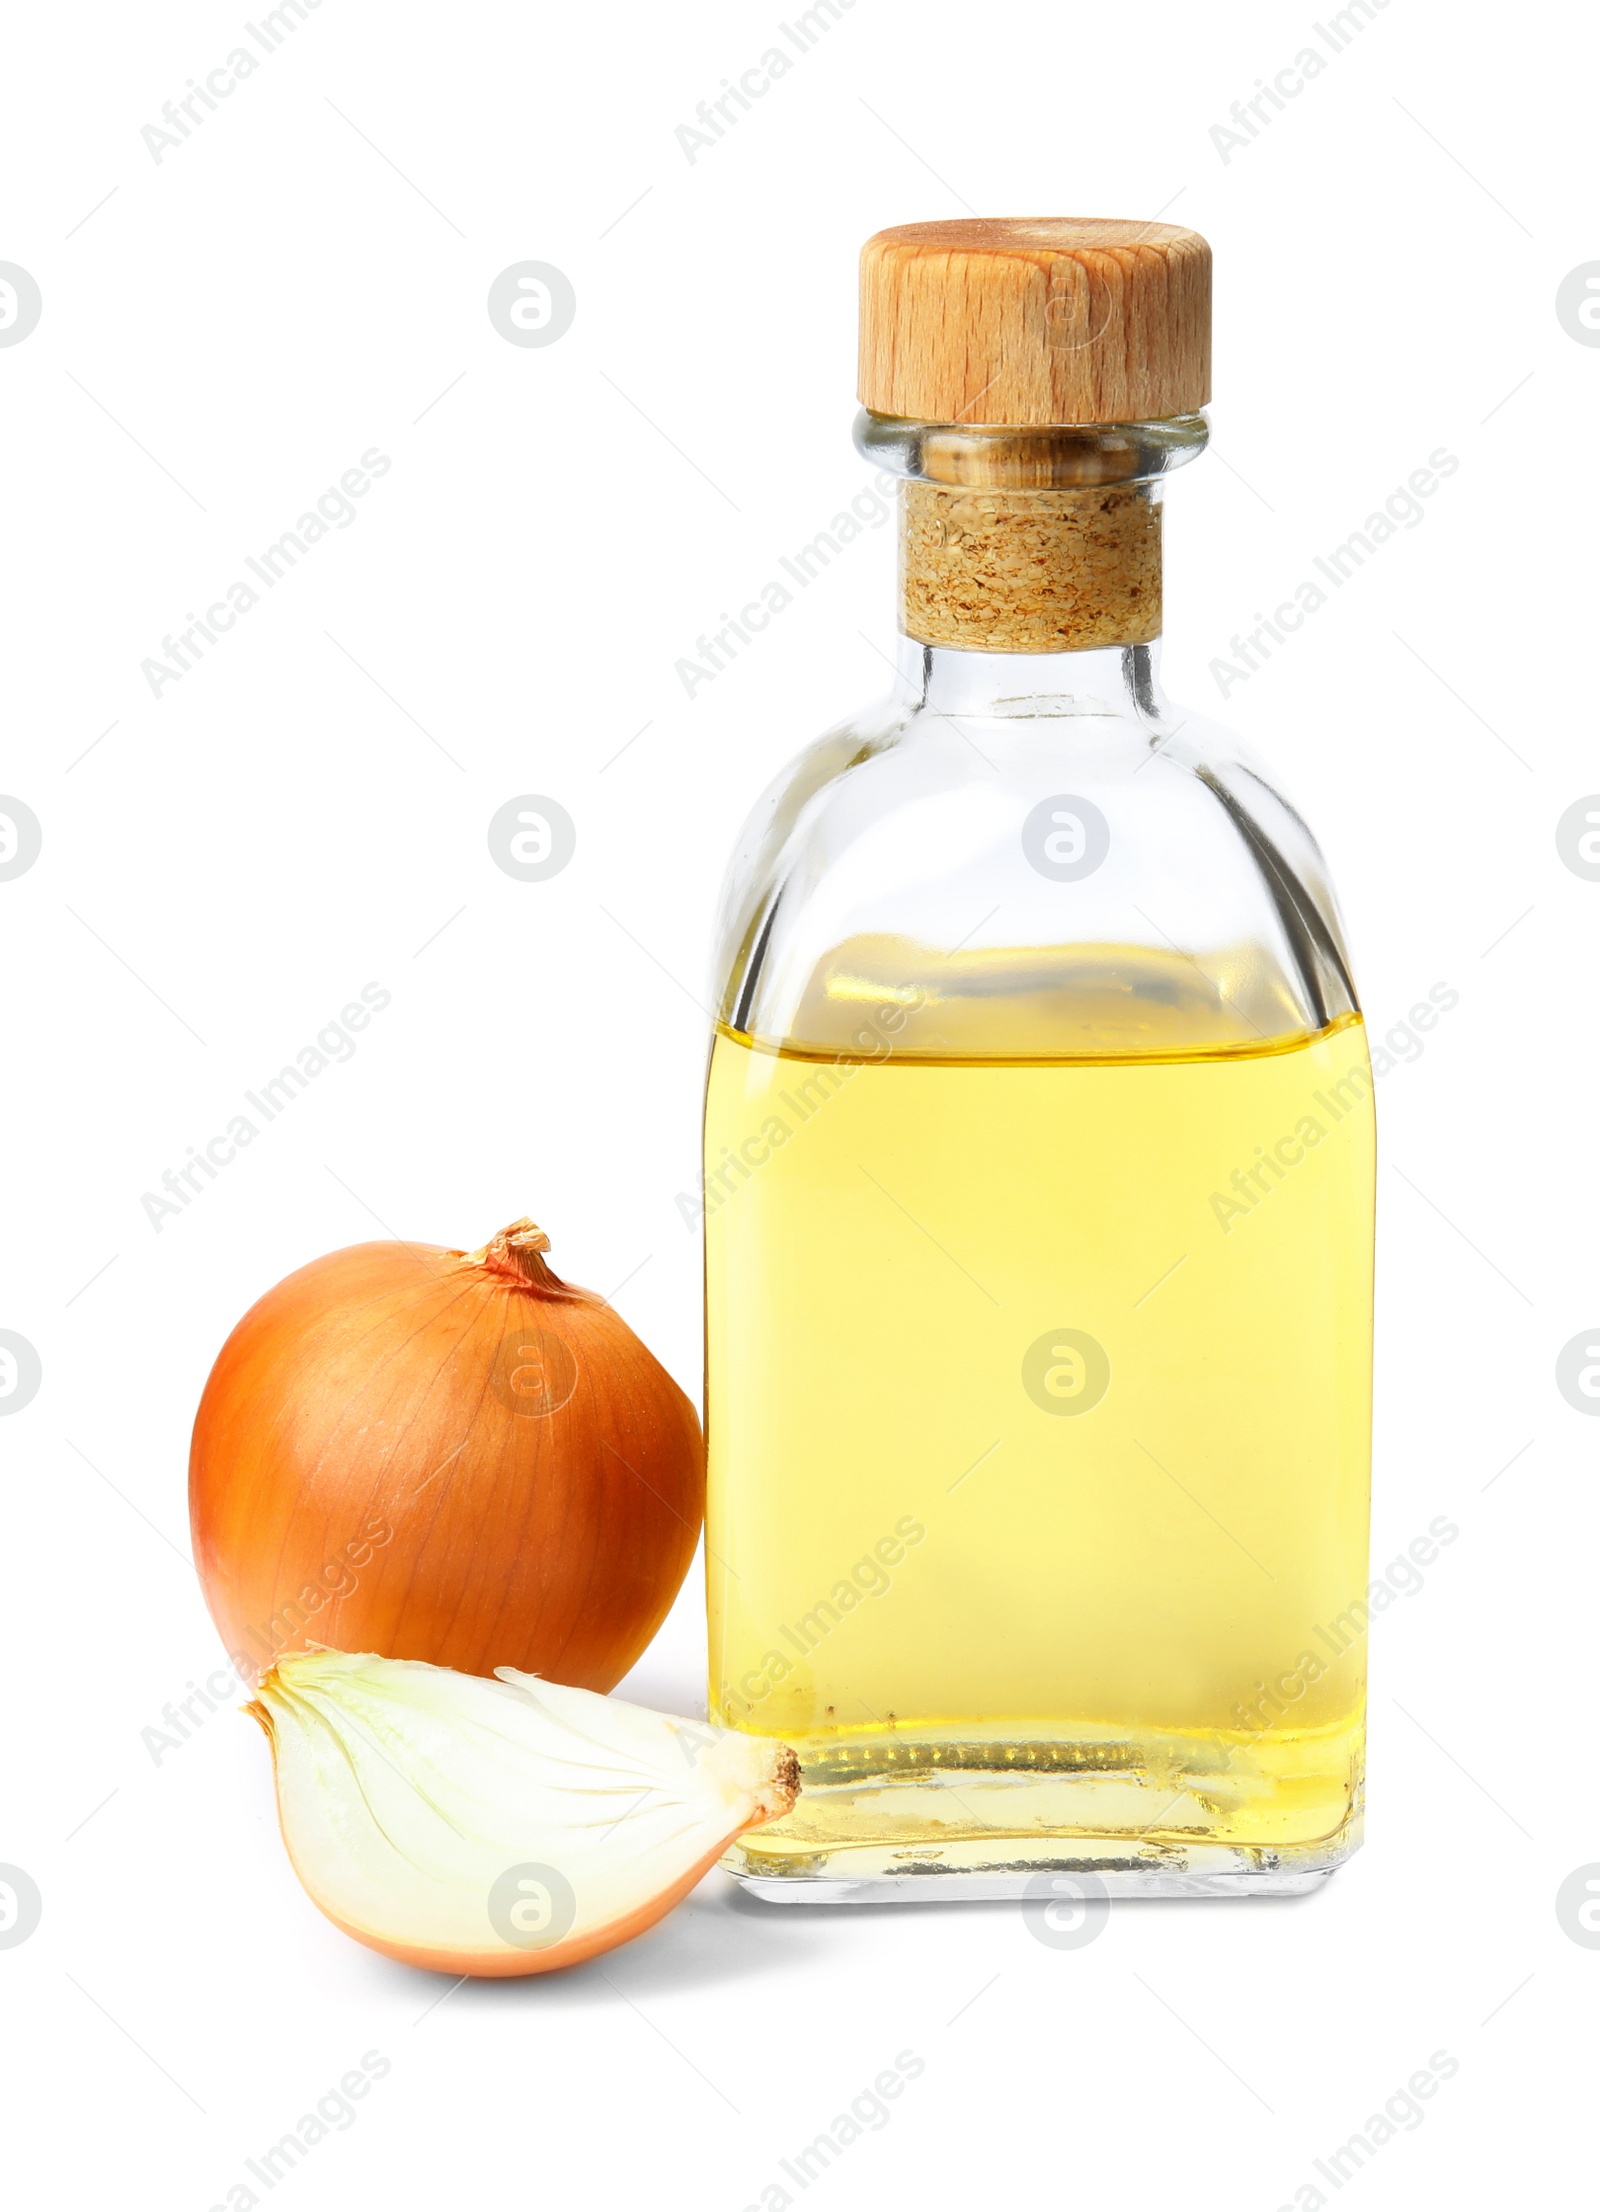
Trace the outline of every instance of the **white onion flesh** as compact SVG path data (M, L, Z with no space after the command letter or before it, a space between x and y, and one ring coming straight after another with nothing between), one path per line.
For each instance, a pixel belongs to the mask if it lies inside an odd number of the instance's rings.
M417 1662L324 1650L284 1656L262 1681L253 1711L273 1744L281 1828L296 1872L317 1905L351 1936L412 1963L460 1973L520 1975L571 1963L625 1940L668 1911L739 1833L788 1811L798 1787L795 1755L779 1743L661 1714L502 1667L494 1680Z

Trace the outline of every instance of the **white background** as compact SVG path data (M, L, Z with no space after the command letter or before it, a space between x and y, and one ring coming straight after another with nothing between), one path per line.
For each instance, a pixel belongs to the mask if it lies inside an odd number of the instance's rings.
M1590 1095L1599 888L1560 863L1556 819L1600 783L1594 719L1573 667L1590 634L1595 352L1557 323L1557 283L1600 251L1592 184L1594 58L1574 14L1392 2L1227 161L1210 132L1313 37L1294 8L856 1L758 105L691 164L673 134L775 40L762 8L455 9L326 0L187 142L154 162L139 132L241 40L237 9L101 5L16 15L5 38L0 254L38 279L43 320L1 358L6 666L0 783L43 821L40 862L0 891L7 1066L0 1321L39 1347L44 1386L4 1427L0 1855L41 1887L39 1931L0 1956L5 2146L21 2202L209 2208L369 2048L392 2072L280 2189L295 2206L744 2206L903 2049L926 2071L814 2188L830 2204L1293 2205L1324 2158L1440 2049L1460 2070L1347 2187L1364 2206L1505 2203L1578 2136L1600 1962L1557 1926L1557 1884L1600 1854L1592 1717L1596 1427L1556 1392L1557 1351L1600 1319ZM869 473L851 449L856 250L881 225L964 213L1164 215L1209 235L1217 258L1215 446L1168 501L1168 690L1242 728L1316 825L1335 870L1375 1038L1442 981L1460 1004L1383 1084L1375 1562L1448 1514L1461 1537L1375 1628L1368 1846L1309 1902L1123 1906L1089 1949L1047 1949L1009 1906L807 1911L755 1907L717 1873L653 1936L564 1978L446 1987L351 1945L301 1895L277 1841L264 1743L231 1704L156 1766L140 1734L221 1659L186 1556L185 1457L194 1403L226 1330L263 1288L315 1253L385 1232L470 1246L525 1209L549 1228L559 1269L606 1292L693 1393L701 1365L698 1248L673 1202L695 1170L710 921L723 860L748 804L798 746L880 684L892 617L890 532L869 533L692 701L674 664L843 506ZM139 665L373 445L393 459L358 511L159 700ZM1208 665L1442 445L1461 461L1426 509L1221 708ZM394 996L359 1044L158 1234L140 1200L370 980ZM576 860L547 885L516 884L489 862L487 819L522 792L557 796L579 825ZM558 344L516 349L488 321L489 283L522 258L564 269L579 306ZM699 1574L630 1687L647 1702L701 1710Z

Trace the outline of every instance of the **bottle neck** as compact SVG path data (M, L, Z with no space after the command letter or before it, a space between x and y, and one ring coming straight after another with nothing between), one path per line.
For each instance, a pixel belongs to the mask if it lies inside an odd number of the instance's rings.
M1203 449L1208 430L1202 415L1126 424L1001 426L920 423L863 411L856 424L857 447L904 479L900 488L900 628L917 645L963 654L1044 658L1149 648L1162 632L1162 479Z
M902 632L898 642L897 667L903 689L922 711L936 716L969 717L1002 722L1093 716L1164 725L1169 713L1159 683L1159 642L1035 653L959 649L926 644Z

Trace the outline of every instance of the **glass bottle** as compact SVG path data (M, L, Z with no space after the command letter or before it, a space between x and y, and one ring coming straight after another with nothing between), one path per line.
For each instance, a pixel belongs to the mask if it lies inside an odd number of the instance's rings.
M864 254L861 449L901 476L901 643L894 696L822 738L781 777L752 814L726 886L706 1120L710 1708L725 1725L786 1738L801 1754L803 1793L791 1817L742 1839L724 1863L762 1896L805 1899L1017 1895L1065 1876L1149 1894L1288 1892L1316 1886L1360 1840L1370 1410L1373 1127L1365 1038L1325 864L1304 822L1229 734L1164 701L1157 677L1164 479L1205 445L1210 253L1193 233L1153 225L1056 223L919 225L872 240Z

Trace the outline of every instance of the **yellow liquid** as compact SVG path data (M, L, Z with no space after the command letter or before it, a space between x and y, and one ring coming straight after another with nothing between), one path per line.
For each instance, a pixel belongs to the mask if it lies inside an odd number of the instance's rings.
M1333 1864L1355 1841L1362 1768L1367 1560L1374 1148L1369 1065L1359 1018L1263 1048L1116 1060L987 1061L793 1054L718 1034L706 1108L711 1711L727 1725L787 1739L801 1754L804 1788L794 1815L745 1839L730 1862L746 1873L958 1871L1064 1864L1266 1867Z

